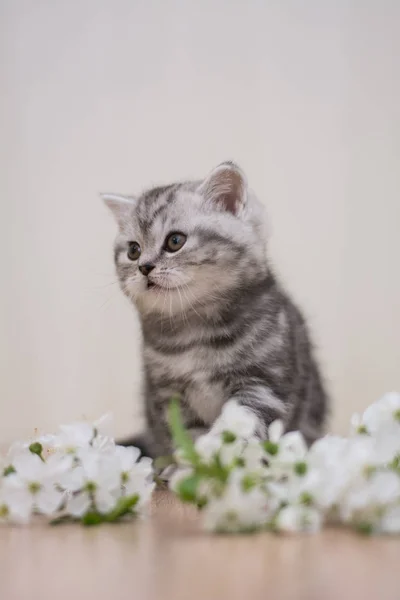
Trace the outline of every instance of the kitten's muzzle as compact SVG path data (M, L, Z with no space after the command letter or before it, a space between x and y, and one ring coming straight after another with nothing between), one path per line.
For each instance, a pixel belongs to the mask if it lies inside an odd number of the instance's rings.
M148 276L151 271L155 268L155 265L150 263L146 263L142 265L139 265L139 267L138 267L140 271L144 276Z

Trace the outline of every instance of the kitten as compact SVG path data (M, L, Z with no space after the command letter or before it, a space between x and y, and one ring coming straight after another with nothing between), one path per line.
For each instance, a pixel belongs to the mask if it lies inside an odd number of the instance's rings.
M247 186L245 176L238 166L230 162L218 165L204 181L179 183L152 189L137 197L104 194L103 199L115 215L119 229L114 250L115 265L122 290L138 309L143 330L147 432L123 443L139 447L145 455L153 457L171 454L171 440L166 420L166 409L171 395L180 394L185 425L195 438L209 429L228 399L235 399L252 410L258 416L258 435L266 438L268 425L277 418L282 419L287 430L300 429L309 444L321 435L327 414L328 402L303 316L277 281L267 261L262 206Z

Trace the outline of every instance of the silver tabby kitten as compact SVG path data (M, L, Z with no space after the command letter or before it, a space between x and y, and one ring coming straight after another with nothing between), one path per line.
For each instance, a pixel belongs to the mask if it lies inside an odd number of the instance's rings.
M171 453L171 442L166 421L166 408L172 395L180 394L185 423L195 437L209 429L226 401L233 398L250 408L259 418L259 436L266 436L268 425L278 417L284 421L287 430L300 429L309 443L321 435L327 413L328 401L314 356L304 318L277 281L267 261L262 206L248 188L243 172L234 163L222 163L203 181L178 183L149 190L136 198L105 194L103 198L116 217L119 229L114 252L116 268L122 290L138 309L143 330L147 432L124 443L139 446L144 454L154 457Z

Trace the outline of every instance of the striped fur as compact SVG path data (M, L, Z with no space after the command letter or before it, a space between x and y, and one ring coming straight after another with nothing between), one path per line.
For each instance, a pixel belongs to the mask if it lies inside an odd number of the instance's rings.
M106 195L104 199L116 216L119 231L115 244L115 264L122 290L138 309L143 329L147 431L139 438L125 441L140 446L144 453L154 457L171 452L171 442L166 422L166 406L172 394L181 394L185 423L195 437L210 428L227 399L234 398L252 409L259 418L259 436L265 436L270 422L277 418L283 419L287 430L300 429L310 443L321 435L326 418L328 404L304 318L278 282L267 261L262 206L248 188L243 173L233 163L225 163L216 168L204 182L181 183L152 189L135 199ZM188 237L185 245L177 253L169 253L164 246L165 239L171 232L182 232ZM140 244L142 252L138 261L134 262L127 257L128 246L133 240ZM154 268L147 277L140 272L139 265L152 264ZM148 288L149 280L156 285Z

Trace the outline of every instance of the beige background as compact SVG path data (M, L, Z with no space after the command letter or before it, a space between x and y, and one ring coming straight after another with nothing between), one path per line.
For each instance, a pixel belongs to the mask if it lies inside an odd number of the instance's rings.
M111 255L114 224L97 197L98 191L135 191L148 184L202 174L223 159L234 158L246 169L251 183L268 206L271 237L270 252L279 271L310 317L334 400L332 428L345 431L349 416L385 391L400 387L400 235L400 35L400 3L395 0L249 0L132 0L0 1L1 88L0 347L0 443L29 434L34 426L45 430L82 416L95 417L111 408L115 412L117 433L125 433L139 425L138 387L140 379L139 330L132 311L116 287Z

